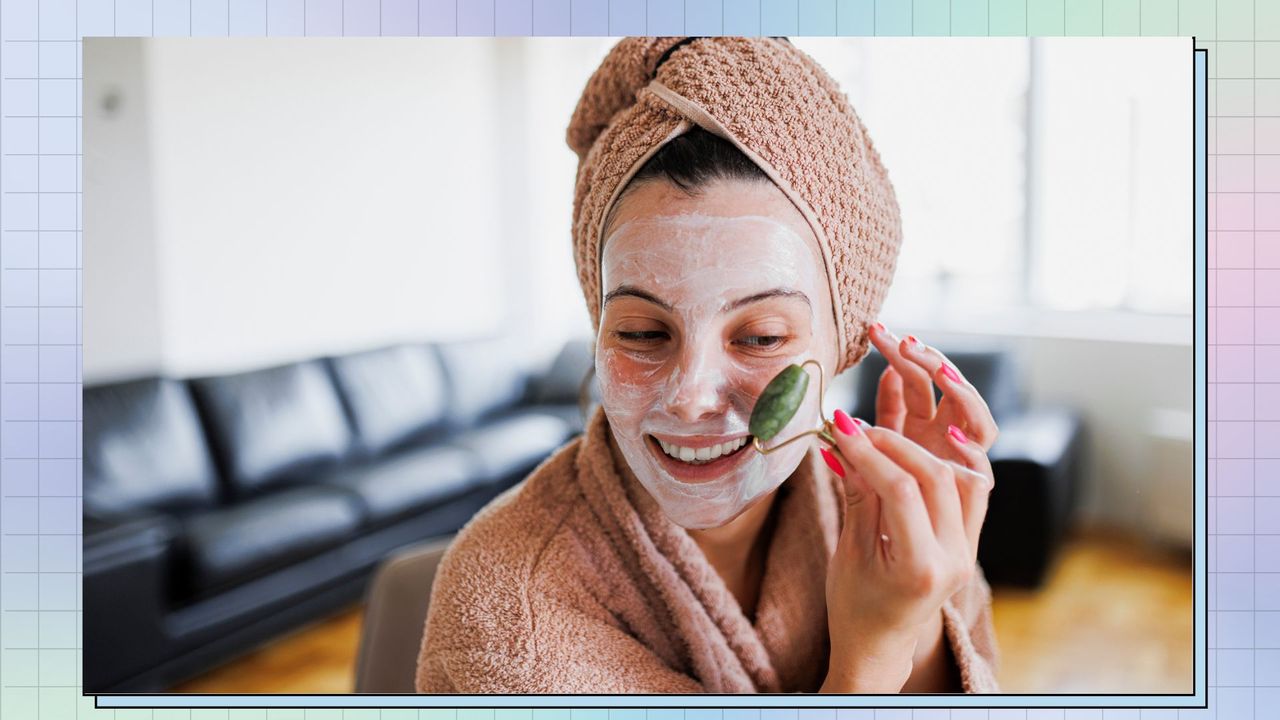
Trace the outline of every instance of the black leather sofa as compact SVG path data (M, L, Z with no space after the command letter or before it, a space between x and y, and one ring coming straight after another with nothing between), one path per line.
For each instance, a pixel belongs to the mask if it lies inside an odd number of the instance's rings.
M566 350L547 373L532 376L516 369L501 339L458 343L405 345L228 375L182 380L158 377L86 387L83 396L83 686L86 692L160 692L282 633L358 600L376 564L398 547L456 531L483 505L519 480L583 427L577 400L584 344Z
M595 384L583 381L593 362L588 341L569 342L547 370L531 376L514 369L501 341L401 346L224 376L183 380L152 378L85 388L83 446L83 687L88 693L157 692L359 599L376 564L400 546L455 532L488 501L519 480L549 453L581 431L584 415L599 398ZM1025 409L1012 356L1000 351L943 350L983 394L1002 430L991 454L997 480L978 555L992 584L1039 584L1075 508L1084 443L1080 422L1070 409ZM863 418L874 419L875 388L885 360L874 352L859 364L853 397L831 398Z
M1049 571L1078 507L1082 470L1088 443L1078 412L1068 407L1027 407L1016 357L1005 349L939 348L984 398L1001 432L989 453L996 484L992 493L977 555L990 584L1032 588L1040 585ZM874 422L876 389L886 363L884 357L874 350L858 365L854 396L847 404L861 417ZM935 386L935 396L941 400L941 390Z

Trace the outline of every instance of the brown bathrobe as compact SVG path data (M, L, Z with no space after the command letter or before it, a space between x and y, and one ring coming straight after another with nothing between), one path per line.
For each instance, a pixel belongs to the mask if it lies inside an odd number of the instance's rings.
M825 678L829 648L825 601L825 574L844 516L843 488L813 450L780 489L776 517L754 621L748 617L686 530L668 520L625 463L613 440L604 412L597 407L584 434L558 450L521 483L490 503L462 530L444 558L435 581L416 674L418 693L755 693L817 692ZM944 635L958 664L965 693L999 692L994 675L998 654L991 620L989 587L979 570L972 582L944 604Z

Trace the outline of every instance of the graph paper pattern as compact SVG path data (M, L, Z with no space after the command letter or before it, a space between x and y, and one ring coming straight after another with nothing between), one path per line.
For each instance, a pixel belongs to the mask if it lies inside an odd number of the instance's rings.
M0 0L0 619L0 714L9 718L283 719L520 718L732 720L859 718L877 719L1280 718L1280 2L1261 0L591 0ZM624 35L632 34L1067 36L1194 36L1210 53L1208 149L1208 501L1209 709L1126 709L630 710L406 709L100 709L81 693L80 495L81 285L81 37L100 36Z

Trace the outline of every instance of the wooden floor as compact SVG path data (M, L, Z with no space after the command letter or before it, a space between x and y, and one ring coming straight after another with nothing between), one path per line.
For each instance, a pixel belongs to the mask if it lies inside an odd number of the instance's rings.
M994 590L993 612L1002 659L999 677L1002 691L1024 693L1120 693L1143 694L1192 692L1193 680L1193 574L1191 552L1174 552L1119 535L1095 531L1072 538L1041 590L1033 591Z
M1027 592L996 588L993 609L1002 659L999 677L1004 692L1033 693L1111 692L1130 693L1190 692L1192 679L1192 574L1190 553L1173 553L1145 546L1131 538L1094 531L1071 539L1042 590ZM336 616L301 629L208 674L173 689L181 693L348 693L353 691L354 659L358 645L362 610L358 605Z
M175 687L171 692L184 693L264 693L297 694L350 693L354 691L354 670L363 610L362 603L327 619L317 622L274 640L269 644L209 673Z

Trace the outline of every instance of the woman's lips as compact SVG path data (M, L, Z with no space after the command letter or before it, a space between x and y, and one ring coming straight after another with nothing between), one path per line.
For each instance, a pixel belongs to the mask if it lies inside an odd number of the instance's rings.
M706 463L696 465L684 462L666 454L654 436L646 434L646 443L650 450L658 459L659 463L673 476L679 480L691 483L698 483L714 479L734 471L748 460L754 449L749 436L741 448L733 452Z

